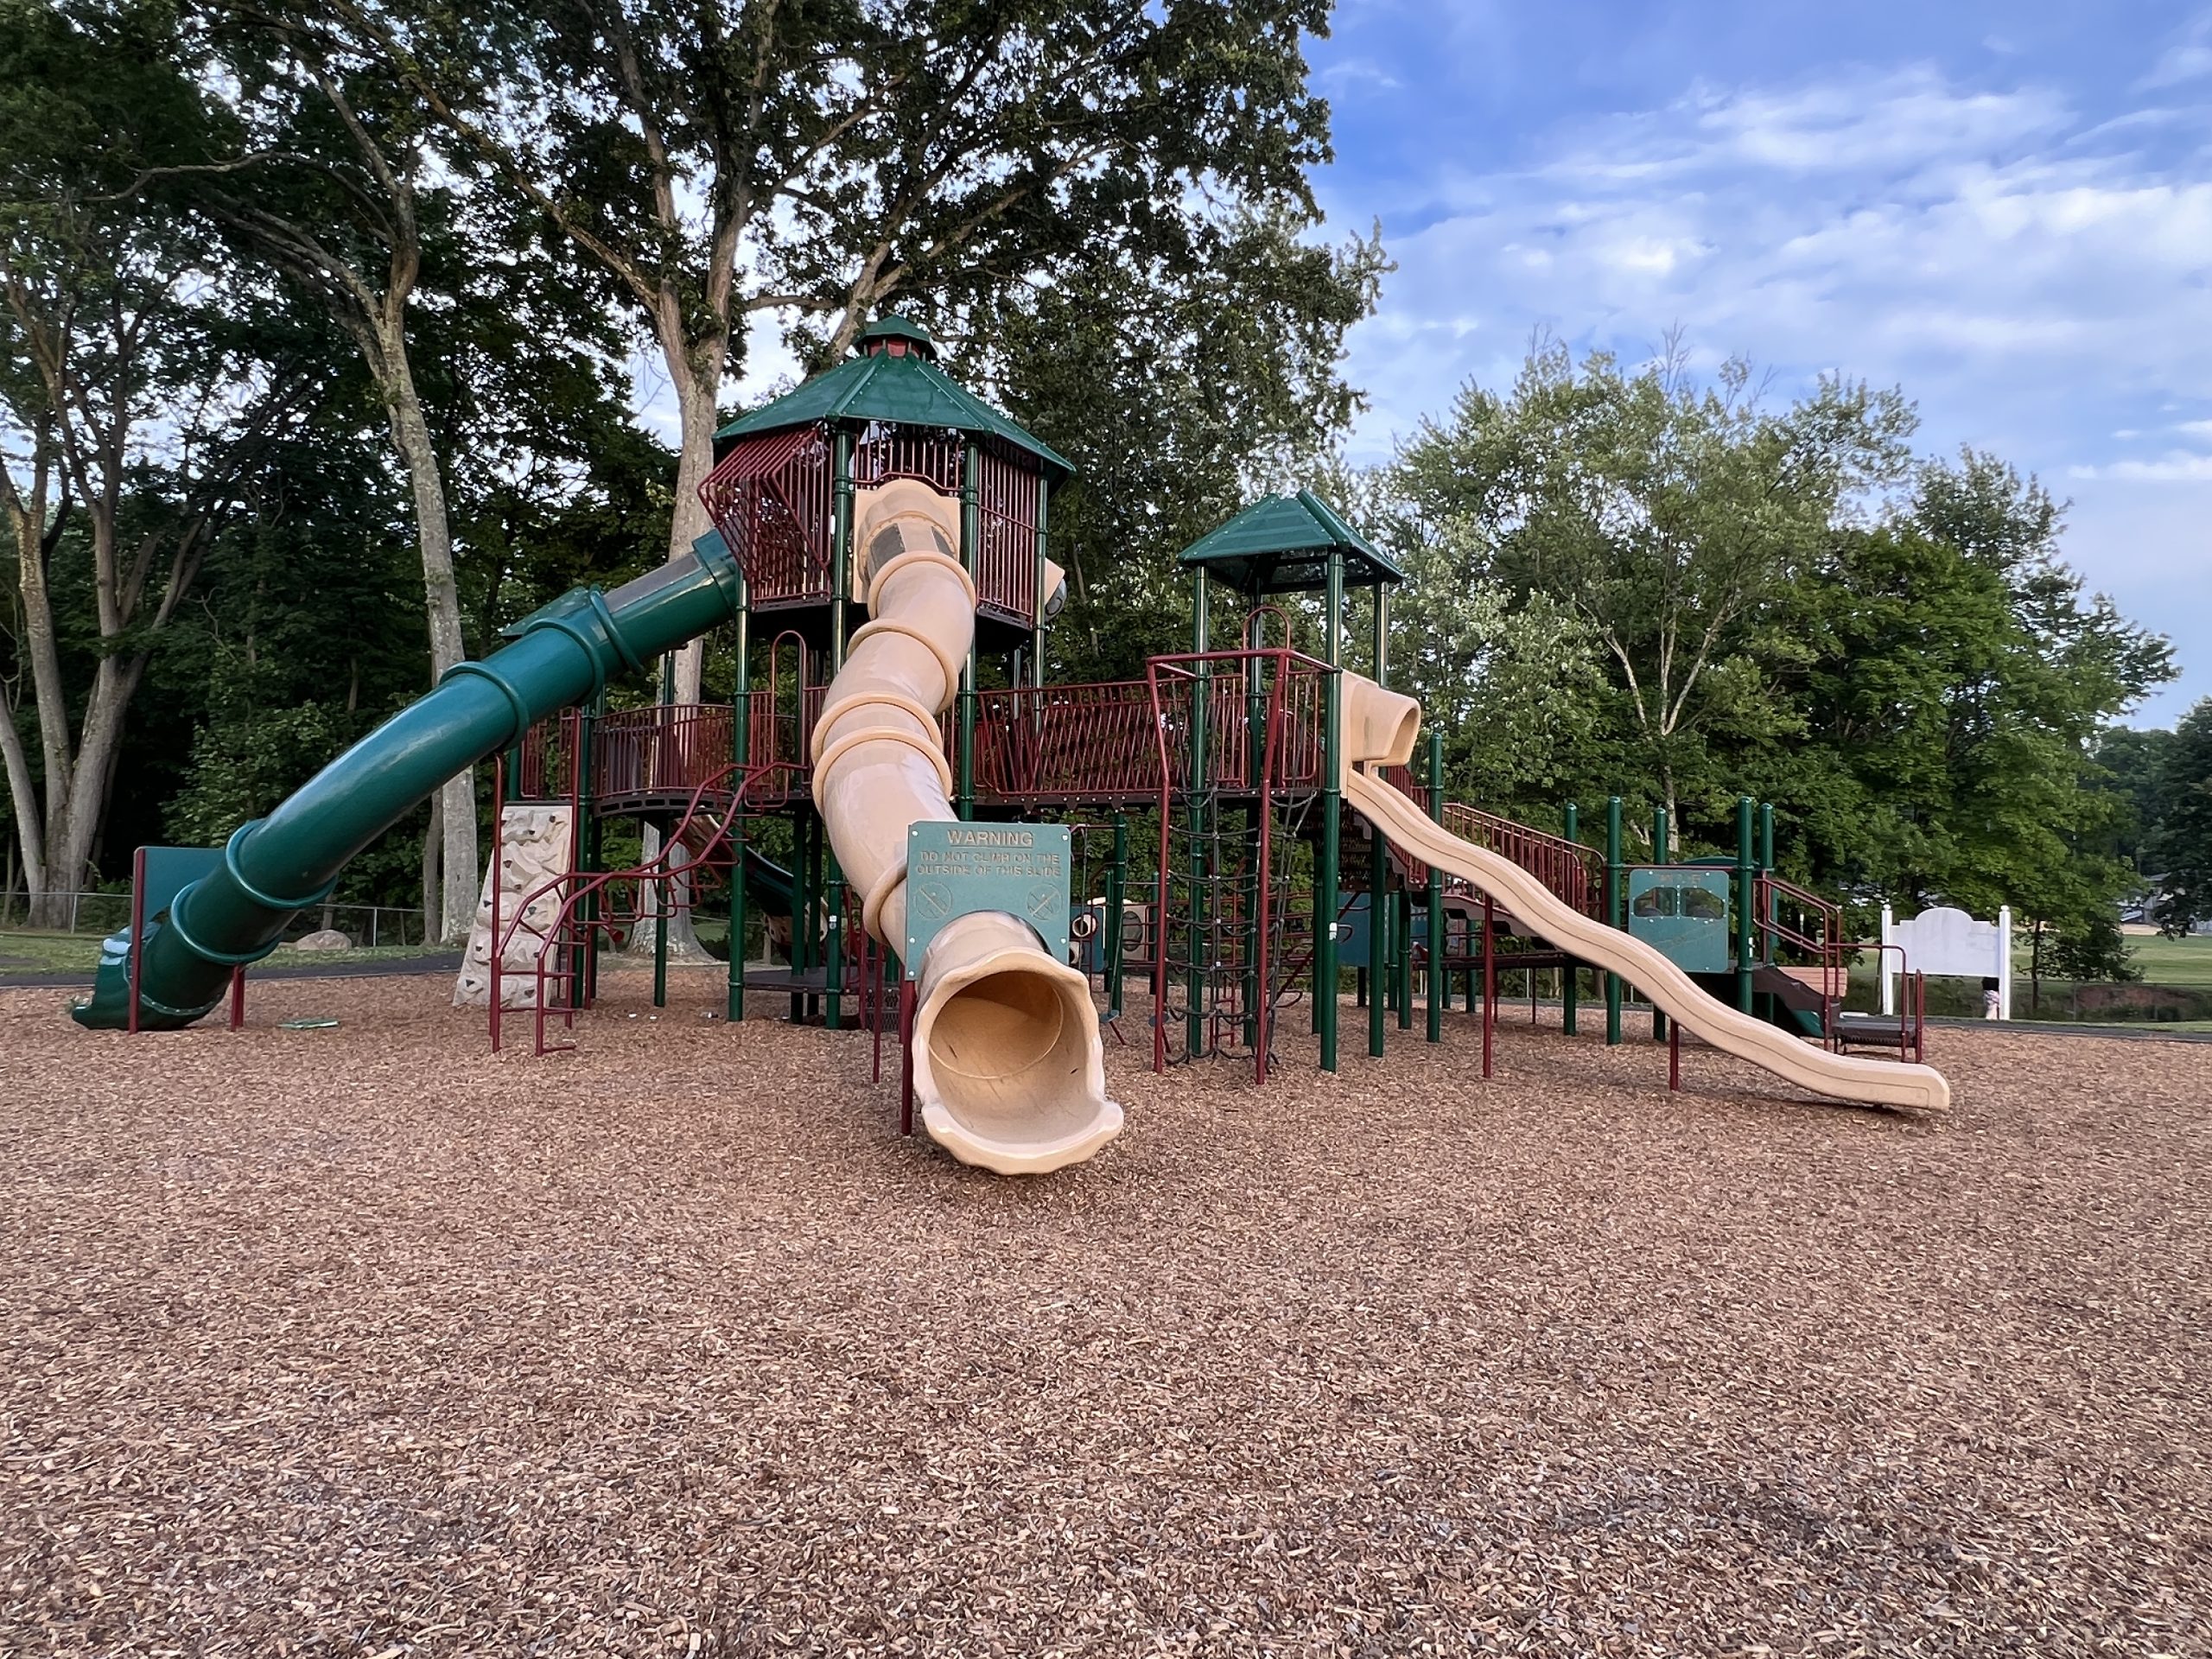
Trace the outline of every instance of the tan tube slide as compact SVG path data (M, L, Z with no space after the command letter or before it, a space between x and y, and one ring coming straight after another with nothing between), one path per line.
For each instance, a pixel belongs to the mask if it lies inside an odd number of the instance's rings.
M1837 1056L1710 997L1658 950L1560 903L1536 878L1510 861L1448 834L1402 792L1361 766L1408 764L1420 728L1420 704L1349 671L1344 675L1341 787L1346 798L1376 829L1411 856L1465 880L1507 906L1517 919L1554 946L1638 986L1659 1009L1716 1048L1764 1068L1794 1086L1838 1099L1894 1108L1942 1111L1950 1103L1948 1082L1932 1067Z
M907 830L914 821L952 821L951 775L940 742L939 718L954 699L975 629L976 587L957 561L958 505L918 480L903 480L856 493L855 545L872 619L856 632L812 734L813 795L868 933L896 953L906 948ZM912 1063L915 1090L927 1132L961 1160L1007 1174L1045 1173L1087 1160L1121 1131L1123 1113L1105 1094L1100 1029L1085 975L1049 956L1028 924L1008 913L961 916L937 934L919 967Z

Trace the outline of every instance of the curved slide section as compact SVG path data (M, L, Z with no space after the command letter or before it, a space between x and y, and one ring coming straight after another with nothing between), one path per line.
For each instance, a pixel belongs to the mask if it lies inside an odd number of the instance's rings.
M486 659L457 664L435 690L340 756L263 819L243 826L227 843L221 870L185 888L143 938L104 953L92 999L72 1011L80 1026L119 1030L129 1020L131 954L140 953L139 1002L142 1028L175 1029L198 1020L223 999L233 965L258 960L273 950L293 914L321 903L346 862L453 776L513 743L542 716L592 696L620 668L633 669L737 613L743 580L734 558L710 543L609 594L581 588L538 613L518 641Z
M1360 766L1407 764L1412 754L1421 718L1418 703L1349 671L1344 675L1343 791L1345 798L1383 835L1413 857L1461 878L1508 906L1516 918L1554 946L1637 985L1663 1013L1713 1046L1770 1071L1795 1087L1852 1103L1923 1110L1947 1109L1950 1094L1946 1078L1929 1066L1868 1060L1830 1053L1712 998L1661 952L1639 939L1583 915L1558 900L1536 878L1510 861L1450 835L1404 793Z
M861 900L862 925L894 954L906 950L907 830L915 821L952 821L951 777L938 722L955 697L974 635L976 591L956 557L958 504L916 480L906 480L856 493L855 537L872 620L856 632L812 734L813 792L846 880ZM918 998L912 1042L913 1082L927 1132L963 1161L1007 1174L1044 1173L1086 1160L1120 1132L1123 1113L1105 1094L1100 1030L1085 975L1047 954L1033 928L1013 914L980 912L956 918L936 935L918 968Z

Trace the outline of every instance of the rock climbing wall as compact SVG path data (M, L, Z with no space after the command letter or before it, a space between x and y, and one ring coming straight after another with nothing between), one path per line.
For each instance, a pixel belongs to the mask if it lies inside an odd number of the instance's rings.
M506 946L502 963L502 1005L511 1009L535 1007L537 965L566 893L565 877L573 868L573 814L567 806L520 805L505 809L497 858L501 914L494 918L493 870L488 868L453 1000L456 1007L488 1007L490 998L491 958L495 937L505 935L525 897L531 899Z

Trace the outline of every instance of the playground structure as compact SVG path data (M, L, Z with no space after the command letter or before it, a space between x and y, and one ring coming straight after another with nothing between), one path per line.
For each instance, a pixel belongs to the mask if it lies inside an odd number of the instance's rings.
M1908 990L1906 1014L1856 1027L1840 1011L1852 957L1838 911L1772 874L1771 816L1739 804L1738 859L1723 868L1667 866L1662 821L1653 867L1624 863L1619 801L1609 802L1604 851L1531 828L1446 799L1435 735L1417 779L1418 705L1388 690L1389 592L1402 573L1315 495L1263 497L1180 556L1193 581L1192 651L1151 659L1143 680L1047 684L1045 639L1065 590L1048 554L1049 500L1068 463L944 374L926 331L892 318L863 332L855 357L726 429L702 494L716 529L684 556L610 594L579 589L516 624L499 654L467 664L229 842L216 867L112 950L80 1024L178 1027L212 1009L234 967L266 954L293 911L321 901L346 861L463 766L493 757L501 839L486 884L481 963L495 1046L509 1006L570 1025L594 1000L601 951L652 923L656 1001L665 997L669 918L709 884L727 886L730 914L728 1014L745 1018L747 990L788 995L791 1018L884 1034L895 1024L923 1126L959 1158L1009 1173L1081 1162L1118 1132L1087 975L1096 972L1117 1033L1129 975L1149 982L1153 1065L1235 1055L1266 1078L1287 1010L1305 1005L1325 1071L1338 1067L1343 970L1364 968L1370 1053L1383 1053L1388 1011L1409 1027L1419 976L1434 1041L1457 975L1481 1011L1486 1076L1499 972L1559 972L1570 1032L1584 970L1602 979L1608 1041L1618 1042L1629 985L1652 999L1656 1034L1691 1033L1801 1087L1840 1099L1928 1110L1948 1103ZM1038 911L1009 898L932 918L925 947L910 927L909 843L916 826L1064 822L1071 816L1086 878L1060 890L1073 963L1044 949ZM610 709L608 683L726 622L733 627L738 688L730 703ZM510 805L561 817L564 867L546 879L505 882ZM662 849L640 866L606 868L601 826L620 816L654 824ZM787 965L748 969L744 942L753 908L790 918ZM1343 667L1348 592L1370 594L1371 679ZM753 843L774 817L789 821L791 868L770 864ZM1216 592L1245 602L1232 648L1213 643ZM1903 1065L1842 1053L1862 1042L1894 1046ZM1294 645L1293 606L1320 645Z

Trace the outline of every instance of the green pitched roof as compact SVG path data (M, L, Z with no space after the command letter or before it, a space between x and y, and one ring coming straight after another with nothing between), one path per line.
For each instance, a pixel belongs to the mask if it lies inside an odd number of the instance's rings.
M1248 594L1306 591L1324 588L1331 550L1343 550L1346 586L1368 586L1403 582L1404 572L1312 492L1302 489L1294 497L1270 494L1261 499L1182 551L1179 563L1199 568Z
M953 381L931 360L935 347L926 330L903 319L887 318L863 332L861 341L895 338L911 341L918 349L899 356L884 353L858 355L806 381L788 394L721 429L716 438L725 440L830 421L878 421L959 430L996 440L1033 457L1058 482L1073 473L1071 463Z

